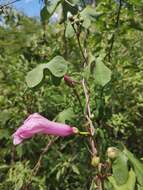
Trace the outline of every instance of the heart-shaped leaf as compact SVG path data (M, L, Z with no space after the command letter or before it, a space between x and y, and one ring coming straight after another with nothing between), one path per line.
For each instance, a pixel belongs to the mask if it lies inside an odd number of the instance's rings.
M45 68L49 69L50 72L56 77L63 77L64 75L67 71L68 62L61 56L57 56L53 58L49 63L45 64Z
M42 81L43 77L43 73L44 65L46 64L42 64L38 66L28 73L26 77L26 82L29 88L32 88L36 86Z
M64 58L60 56L57 56L52 59L52 60L47 63L38 65L38 66L28 73L26 77L26 81L29 88L32 88L36 86L41 82L44 77L44 70L47 69L49 70L54 77L60 78L64 76L66 74L67 70L68 63Z
M101 86L105 86L111 79L111 71L103 62L100 57L98 58L97 58L96 62L96 66L94 72L95 83L101 85Z

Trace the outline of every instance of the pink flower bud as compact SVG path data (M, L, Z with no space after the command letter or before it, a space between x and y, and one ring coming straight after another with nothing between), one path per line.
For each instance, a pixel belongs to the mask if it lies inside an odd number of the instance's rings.
M39 114L37 113L33 113L35 114L30 115L24 122L22 126L18 128L16 132L12 135L13 139L13 144L15 145L19 144L25 139L31 138L33 135L38 134L44 134L58 136L64 137L72 135L77 133L76 132L75 127L71 127L68 125L51 121L50 121Z
M77 82L71 79L68 75L64 75L64 80L68 86L72 87L76 84L74 83L78 83Z

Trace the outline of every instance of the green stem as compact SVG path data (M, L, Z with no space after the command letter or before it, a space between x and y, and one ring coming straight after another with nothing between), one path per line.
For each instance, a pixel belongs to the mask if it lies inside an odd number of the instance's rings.
M90 135L90 133L88 132L83 132L79 131L79 134L82 135Z

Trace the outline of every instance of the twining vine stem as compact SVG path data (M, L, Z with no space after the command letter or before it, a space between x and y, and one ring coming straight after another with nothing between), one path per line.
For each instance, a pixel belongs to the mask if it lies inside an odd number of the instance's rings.
M79 33L78 34L74 26L74 23L72 23L72 26L76 35L78 43L79 48L85 63L87 63L88 65L87 59L82 48L82 46L80 42Z
M84 115L89 125L89 128L87 129L90 134L89 139L89 143L91 147L91 151L92 157L96 157L98 154L98 153L97 149L96 144L93 138L95 130L93 123L91 118L92 118L90 106L90 93L88 89L87 83L85 78L83 77L82 81L82 85L83 89L86 102L86 106L84 107L86 107ZM74 26L74 23L72 23L72 26L75 32L79 48L84 61L83 68L85 68L88 64L88 60L86 47L82 48L82 46L80 42L80 33L78 33L78 30L77 32ZM98 174L97 174L94 179L95 179L96 184L97 186L96 190L103 190L104 188L102 179L100 178ZM101 164L99 164L98 168L98 172L100 172Z
M94 140L93 141L94 130L95 132L94 128L93 123L91 119L90 101L90 97L86 83L85 78L83 78L82 81L82 85L86 101L86 109L84 114L87 121L88 121L89 125L90 126L88 130L89 130L90 135L89 140L92 152L93 157L95 155L97 155L97 151ZM80 36L78 32L76 30L74 26L74 24L72 24L72 26L75 32L79 48L82 56L84 60L84 68L87 64L88 66L88 61L86 55L85 56L86 51L85 49L85 54L81 44L80 40Z
M84 113L84 108L83 110L82 102L78 93L75 87L73 87L73 92L77 98L77 99L79 103L79 105L81 109L82 113Z
M115 29L117 30L119 26L120 17L121 13L122 4L122 0L119 0L119 5L116 19L115 25ZM114 32L111 38L111 42L107 56L108 56L108 60L111 61L111 53L114 45L115 39L115 32Z

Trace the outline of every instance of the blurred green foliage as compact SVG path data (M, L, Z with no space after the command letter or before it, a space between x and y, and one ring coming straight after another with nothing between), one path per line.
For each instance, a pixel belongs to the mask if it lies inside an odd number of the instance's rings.
M43 63L47 63L57 56L61 56L69 62L67 73L73 80L80 82L83 75L90 85L90 101L91 111L93 115L93 121L96 128L95 137L98 145L99 155L102 160L106 160L107 156L106 151L109 146L115 146L120 147L120 142L123 142L138 158L142 158L143 154L142 143L143 145L143 87L142 83L143 73L143 6L140 0L134 0L122 1L122 6L120 12L119 24L117 21L117 17L119 9L119 1L110 0L96 1L96 9L90 5L78 13L76 4L84 7L84 5L77 0L70 3L64 3L58 8L64 11L61 15L60 23L47 24L49 16L53 9L47 9L50 13L44 15L44 31L39 21L29 18L11 9L7 12L2 13L0 17L4 22L0 26L0 105L1 109L0 116L0 190L21 190L29 177L32 173L32 169L35 165L41 153L43 148L49 140L49 137L38 135L16 147L12 145L12 134L30 113L38 112L44 116L51 120L55 119L61 122L65 122L84 130L86 123L80 107L75 95L74 89L68 86L61 77L57 83L57 78L47 71L44 74L43 82L34 88L28 88L25 80L27 73L38 66ZM93 178L96 174L96 170L91 166L91 162L89 148L85 137L76 136L57 140L48 152L44 155L40 169L36 176L31 176L30 190L92 190L96 189ZM141 163L131 156L129 152L123 151L124 153L116 162L126 170L127 184L129 184L131 180L133 184L129 190L142 190L142 183L139 182L143 179L142 171L138 168L142 167ZM76 37L66 13L69 11L76 15L76 27L80 32L80 36L82 47L87 49L89 65L82 70L83 64ZM126 189L128 185L118 186L115 180L118 175L114 178L109 178L105 186L105 190L121 190ZM75 87L81 99L84 108L85 100L81 85L77 83ZM97 68L99 57L102 64L102 68ZM131 167L132 164L136 174L135 178L134 171L126 169ZM122 173L114 163L115 168L113 170ZM55 6L59 6L59 1L55 1ZM122 159L125 155L129 158ZM136 177L138 183L134 183ZM128 166L127 160L130 162Z

